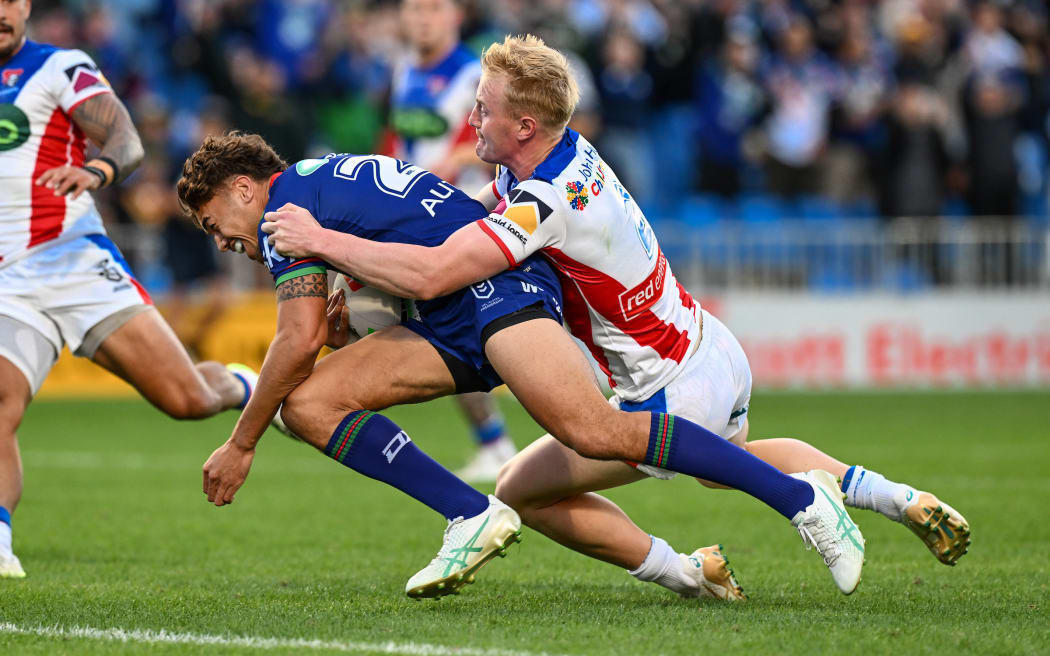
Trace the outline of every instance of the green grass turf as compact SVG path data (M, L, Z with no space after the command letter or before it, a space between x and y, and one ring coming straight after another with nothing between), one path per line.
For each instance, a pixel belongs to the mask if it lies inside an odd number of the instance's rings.
M393 490L350 472L310 449L270 433L262 443L251 475L231 508L211 508L201 493L200 465L232 428L234 413L194 424L171 421L142 402L34 402L19 432L25 467L26 491L15 518L16 545L30 578L0 582L0 622L22 627L51 626L165 630L177 632L375 643L394 642L567 654L1047 653L1050 649L1047 501L1050 497L1050 400L1045 392L927 393L757 394L752 403L752 438L800 436L838 456L935 492L965 513L974 527L974 544L956 569L938 564L907 530L866 511L853 511L869 542L864 580L853 597L840 596L816 553L803 551L796 533L779 515L739 493L708 490L689 480L645 481L610 493L644 529L665 537L681 551L722 541L750 598L742 605L680 600L661 588L636 582L619 569L572 553L529 530L507 559L493 561L461 596L435 601L412 601L403 595L404 581L436 553L445 523L427 509ZM460 465L470 449L464 425L450 400L390 412L425 449L452 467ZM152 645L0 633L0 654L109 653L198 653L206 648L193 645ZM506 401L504 407L519 445L539 432L517 405ZM209 653L250 653L249 647L208 648Z

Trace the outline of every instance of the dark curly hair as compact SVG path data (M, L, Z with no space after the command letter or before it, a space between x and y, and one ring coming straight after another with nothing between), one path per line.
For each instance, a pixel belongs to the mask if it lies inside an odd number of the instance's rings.
M288 166L265 140L256 134L233 131L221 136L209 136L196 152L187 159L183 166L182 175L176 185L179 202L183 209L195 222L199 222L198 212L202 206L210 201L221 187L231 176L246 175L255 180L265 180L274 174L285 170Z

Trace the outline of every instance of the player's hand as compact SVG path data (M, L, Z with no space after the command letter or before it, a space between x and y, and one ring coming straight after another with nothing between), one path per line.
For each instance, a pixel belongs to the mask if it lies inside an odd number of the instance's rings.
M311 257L317 254L317 245L323 237L323 228L308 210L291 203L287 203L278 210L264 214L264 222L261 229L271 236L267 239L274 247L278 254L295 258Z
M329 348L338 349L346 345L349 338L349 331L348 310L345 304L345 292L340 289L329 296L326 312L328 335L326 344Z
M102 182L98 176L79 167L67 166L59 166L46 171L34 182L38 186L44 186L53 190L56 196L71 195L71 199L75 200L83 192L99 188Z
M203 490L208 500L218 506L226 505L233 502L234 495L244 482L250 469L255 452L254 448L246 449L238 445L231 439L214 451L203 467Z

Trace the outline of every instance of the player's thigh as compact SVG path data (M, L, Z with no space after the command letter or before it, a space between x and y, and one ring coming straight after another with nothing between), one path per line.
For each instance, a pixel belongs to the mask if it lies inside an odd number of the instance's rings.
M92 357L93 361L122 378L134 387L149 401L171 415L178 417L204 416L218 410L219 399L196 369L185 349L172 330L156 309L151 306L139 306L127 309L111 317L119 325L106 336L99 338L100 344ZM121 313L128 317L122 320Z
M0 298L0 416L0 431L13 430L19 423L26 407L43 383L57 359L61 342L56 343L21 319L10 316L20 303L18 299ZM42 314L39 319L46 321Z
M650 417L619 412L608 404L595 381L593 372L583 354L560 325L551 319L536 319L507 327L491 336L485 344L486 355L491 365L537 423L566 445L585 456L602 458L615 456L616 444L638 433L648 434Z
M731 332L716 318L704 311L703 336L699 349L690 358L683 369L663 390L666 406L664 411L689 420L740 446L743 445L742 425L745 421L751 390L751 374L744 352Z
M502 467L497 481L496 496L516 509L530 507L540 508L548 506L568 497L616 487L644 479L646 475L622 461L608 460L596 460L583 457L548 434L531 443Z
M288 396L282 416L293 425L310 420L311 415L344 413L362 409L377 411L395 405L420 402L455 393L455 383L447 365L435 347L418 334L402 326L392 326L363 338L324 357L318 362L311 375Z

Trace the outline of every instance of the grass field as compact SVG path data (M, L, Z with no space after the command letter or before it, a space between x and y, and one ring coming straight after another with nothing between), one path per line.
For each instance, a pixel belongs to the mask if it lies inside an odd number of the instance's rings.
M20 431L27 489L14 520L17 551L30 576L22 581L0 581L0 654L113 653L285 653L301 648L311 653L516 654L867 653L1033 654L1050 652L1050 524L1044 521L1050 494L1050 395L1034 392L929 394L757 394L752 403L752 437L800 436L847 461L866 464L890 476L936 492L966 514L974 529L974 546L956 569L940 566L906 529L865 511L853 512L868 541L865 579L853 597L840 596L816 553L803 551L797 535L779 515L739 493L707 490L688 480L647 481L610 493L641 526L684 551L722 541L750 598L737 606L681 600L661 588L637 582L617 568L571 553L530 530L505 560L496 560L460 597L420 602L403 596L404 581L436 553L445 522L420 505L274 433L264 438L251 475L233 506L219 509L207 505L201 491L200 464L227 437L234 414L199 423L174 423L142 402L40 402L32 405ZM449 401L391 411L422 447L449 466L461 465L469 448L462 422ZM519 445L537 434L535 426L512 401L504 405ZM89 634L89 629L137 631L128 642L115 641L120 632Z

